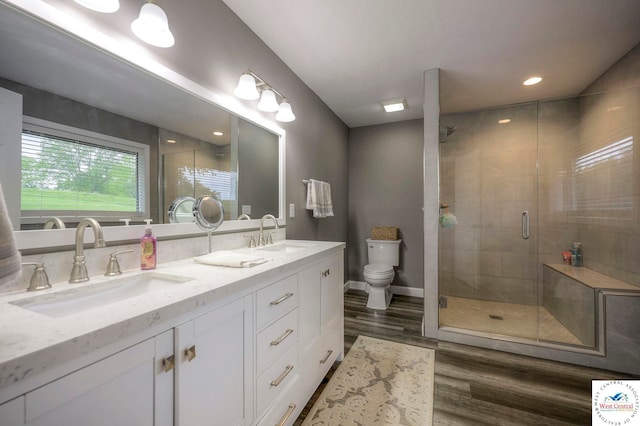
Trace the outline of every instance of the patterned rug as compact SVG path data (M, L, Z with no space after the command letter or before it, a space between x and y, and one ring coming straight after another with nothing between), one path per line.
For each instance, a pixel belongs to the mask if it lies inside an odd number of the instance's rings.
M362 426L387 425L427 426L432 424L434 378L434 350L362 336L359 336L304 420L303 426L338 426L358 425Z

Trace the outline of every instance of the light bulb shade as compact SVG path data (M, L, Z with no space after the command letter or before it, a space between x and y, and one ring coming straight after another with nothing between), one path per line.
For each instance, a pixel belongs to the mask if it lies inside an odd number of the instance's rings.
M275 93L270 89L266 89L262 91L260 102L256 105L259 110L267 112L274 112L279 110L279 106L276 97Z
M167 16L163 10L155 4L151 3L145 3L141 9L138 18L132 22L131 29L136 36L145 42L154 46L161 47L169 47L174 45L174 37L169 28Z
M98 12L105 13L113 13L119 10L120 5L118 0L75 0L75 2L87 8Z
M234 94L241 99L252 100L259 99L260 95L257 89L255 80L253 76L245 73L241 75L238 85L234 91Z
M292 111L292 108L290 104L287 100L283 100L279 107L278 113L275 115L276 120L283 122L290 122L295 120L295 116Z

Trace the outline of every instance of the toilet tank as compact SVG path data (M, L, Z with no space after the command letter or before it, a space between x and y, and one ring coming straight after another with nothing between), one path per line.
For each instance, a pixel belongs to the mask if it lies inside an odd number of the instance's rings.
M380 240L366 239L368 250L368 260L369 264L382 264L395 266L399 266L399 246L402 240Z

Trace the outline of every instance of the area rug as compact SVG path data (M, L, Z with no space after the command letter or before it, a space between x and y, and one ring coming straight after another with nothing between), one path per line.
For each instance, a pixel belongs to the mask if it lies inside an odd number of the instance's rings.
M341 426L358 425L362 426L387 425L427 426L432 425L433 409L434 367L434 350L362 336L359 336L304 420L303 426Z

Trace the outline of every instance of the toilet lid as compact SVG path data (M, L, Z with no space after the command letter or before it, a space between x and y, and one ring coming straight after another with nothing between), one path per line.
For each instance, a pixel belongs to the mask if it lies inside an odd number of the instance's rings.
M393 272L393 267L389 265L379 264L369 264L364 266L364 272L366 272L373 275L378 274L389 274L387 273Z

